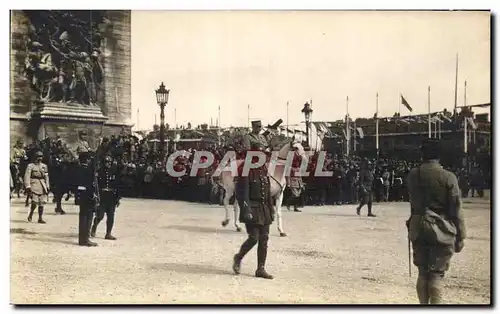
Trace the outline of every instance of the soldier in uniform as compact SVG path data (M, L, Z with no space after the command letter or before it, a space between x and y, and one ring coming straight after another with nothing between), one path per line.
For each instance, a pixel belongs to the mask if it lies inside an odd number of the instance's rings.
M91 237L95 237L98 224L100 223L106 213L106 232L105 239L110 240L116 240L116 238L111 234L114 223L115 209L119 206L118 179L112 168L112 159L109 155L104 158L104 165L98 172L98 184L100 199L100 203L91 231Z
M372 213L373 193L373 186L374 176L373 172L371 168L371 162L365 161L359 175L360 197L360 203L356 209L357 215L360 215L360 211L362 207L366 204L368 208L368 217L377 217Z
M92 151L89 144L87 140L88 136L88 134L86 130L82 130L77 134L79 134L79 138L77 142L76 143L75 150L76 154L76 158L79 158L80 153L89 152L91 152Z
M413 263L418 267L419 273L416 285L417 294L421 304L436 304L442 302L442 281L444 274L449 268L452 255L462 250L466 233L463 214L461 207L460 192L456 176L442 167L439 162L440 152L440 142L435 139L425 139L422 146L423 164L416 168L412 169L408 175L408 187L410 196L411 216L407 223L409 238L412 242L413 250ZM442 240L437 240L438 236L428 237L429 231L424 225L430 212L444 222L441 226L451 225L457 235L449 234L452 240L446 243ZM436 222L436 217L429 217Z
M86 152L82 152L79 156L80 165L79 165L77 173L77 187L76 192L77 194L76 199L79 206L79 246L96 246L98 244L89 240L93 214L98 201L97 197L98 193L96 190L96 175L95 168L90 159L90 153Z
M32 221L32 217L36 207L38 206L38 211L39 217L38 222L43 224L47 223L43 220L43 215L44 205L47 199L49 191L49 186L48 166L42 163L43 154L40 150L35 153L35 159L33 163L28 164L24 178L25 188L32 201L29 215L27 219L30 223Z
M270 185L266 167L264 166L256 169L250 169L248 176L239 176L236 188L236 193L240 208L240 214L239 221L245 224L248 236L248 238L242 245L239 251L233 258L233 269L236 274L240 273L242 258L258 243L257 255L258 265L254 276L267 279L273 279L273 276L267 273L265 269L265 264L267 256L269 233L270 226L274 219L274 209L270 192ZM252 132L244 137L243 144L245 151L263 151L267 146L265 138L259 134L261 127L261 121L252 121Z

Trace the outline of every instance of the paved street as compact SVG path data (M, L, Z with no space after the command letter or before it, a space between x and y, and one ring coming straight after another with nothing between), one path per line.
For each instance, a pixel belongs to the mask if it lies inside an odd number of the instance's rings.
M46 225L26 222L27 211L21 199L12 199L11 214L11 301L16 304L33 303L157 303L358 303L417 303L415 284L417 269L412 266L412 278L408 278L408 255L405 222L410 208L407 203L376 204L374 208L377 218L366 218L366 207L361 217L355 216L355 206L306 207L302 213L284 211L284 224L288 237L281 239L275 225L272 226L267 266L268 271L275 276L274 280L257 279L253 276L256 266L256 249L252 249L243 262L241 275L235 276L231 271L232 258L245 238L245 234L235 232L233 228L220 226L224 215L223 207L172 201L124 199L118 209L114 233L118 241L104 241L105 219L99 227L96 248L78 247L77 242L78 213L76 207L69 202L64 205L68 215L55 216L53 203L47 206ZM476 200L472 203L466 199L464 204L468 235L463 252L455 256L446 280L446 301L452 303L466 303L483 304L490 302L490 200Z

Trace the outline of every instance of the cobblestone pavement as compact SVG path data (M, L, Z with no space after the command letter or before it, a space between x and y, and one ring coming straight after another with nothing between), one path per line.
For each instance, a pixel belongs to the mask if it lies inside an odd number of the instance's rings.
M243 261L241 275L235 276L231 271L232 258L245 238L245 234L235 232L234 228L221 226L224 207L172 201L124 199L118 209L114 233L118 241L104 241L105 220L99 227L96 241L100 247L90 248L77 246L78 208L69 202L64 205L68 214L64 216L54 215L53 204L47 204L46 225L26 222L27 210L21 200L16 198L11 203L11 302L16 304L131 303L338 303L342 304L397 303L417 303L415 284L417 269L412 266L412 279L408 274L408 255L405 222L410 208L407 203L375 204L374 211L379 217L367 218L365 207L361 217L355 215L355 205L314 207L306 207L302 213L284 211L284 224L288 237L281 239L274 223L271 232L267 268L276 278L272 281L253 277L256 266L256 249L252 250ZM468 237L464 251L453 258L452 266L446 277L446 301L452 303L466 303L483 304L490 302L490 200L464 201Z

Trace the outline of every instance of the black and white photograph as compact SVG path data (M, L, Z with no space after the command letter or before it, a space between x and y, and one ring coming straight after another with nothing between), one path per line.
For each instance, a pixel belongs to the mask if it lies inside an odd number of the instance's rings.
M492 12L488 10L192 10L145 10L59 9L12 9L9 13L9 83L9 145L10 195L7 209L10 228L9 244L10 304L15 305L237 304L408 305L431 304L492 305L492 63Z

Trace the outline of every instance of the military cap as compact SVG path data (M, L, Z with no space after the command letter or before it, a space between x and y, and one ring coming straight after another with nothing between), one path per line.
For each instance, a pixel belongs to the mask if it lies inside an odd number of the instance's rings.
M252 127L261 127L262 125L261 121L259 120L255 120L251 122Z
M36 157L43 157L43 153L40 151L36 151L35 154Z
M79 133L79 135L88 135L87 131L85 130L80 130Z
M112 162L112 160L111 156L107 155L104 157L104 161L107 162Z

